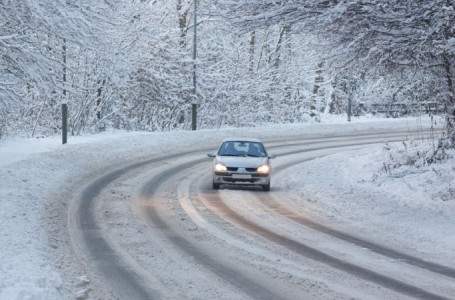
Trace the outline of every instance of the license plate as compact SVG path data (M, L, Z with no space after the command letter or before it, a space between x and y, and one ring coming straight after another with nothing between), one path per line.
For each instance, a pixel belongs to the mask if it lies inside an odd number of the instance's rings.
M232 178L235 179L251 179L251 174L232 174Z

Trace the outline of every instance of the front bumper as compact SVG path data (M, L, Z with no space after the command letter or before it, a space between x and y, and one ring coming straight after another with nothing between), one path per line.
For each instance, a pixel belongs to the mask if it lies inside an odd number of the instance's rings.
M213 172L213 182L220 184L243 185L267 185L270 181L270 174L263 174L256 172L234 172L227 171L223 172Z

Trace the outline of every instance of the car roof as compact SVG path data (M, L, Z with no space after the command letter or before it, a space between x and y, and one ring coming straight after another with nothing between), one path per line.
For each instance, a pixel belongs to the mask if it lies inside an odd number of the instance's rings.
M258 139L254 138L247 138L243 137L245 138L227 138L222 141L223 143L225 142L229 142L229 141L233 142L237 141L238 142L255 142L262 143L262 141Z

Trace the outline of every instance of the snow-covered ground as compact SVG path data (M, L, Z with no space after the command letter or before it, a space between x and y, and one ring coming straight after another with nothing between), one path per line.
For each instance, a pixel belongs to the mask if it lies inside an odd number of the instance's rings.
M451 150L447 152L452 158L445 161L417 167L410 166L407 162L408 157L416 157L415 153L432 147L430 140L407 143L399 143L370 146L360 150L347 151L324 157L308 162L296 169L295 173L278 177L288 189L286 199L293 201L312 215L328 220L336 228L348 230L368 239L373 234L376 242L421 257L426 257L443 265L452 260L455 248L455 237L453 230L455 223L455 151Z
M65 282L60 271L62 258L54 256L56 244L49 237L45 226L50 220L47 212L49 207L55 204L55 194L94 170L101 170L115 164L159 153L164 153L180 147L197 148L218 144L221 139L230 136L251 136L264 139L280 137L299 132L314 136L366 131L386 131L390 129L416 130L423 127L428 128L430 120L426 118L410 119L380 119L364 118L348 123L341 119L330 119L317 124L272 125L258 128L234 128L188 132L142 133L114 132L78 137L69 137L68 145L61 145L61 137L0 140L0 299L49 299L74 298L73 283ZM299 165L292 174L281 174L278 180L287 182L289 197L317 217L330 219L342 228L346 226L358 228L360 235L365 228L374 228L379 241L387 241L395 247L403 247L401 240L406 237L406 250L431 256L437 246L440 257L433 257L436 262L452 257L455 249L455 239L453 234L455 202L455 158L417 168L406 165L406 158L420 156L416 153L427 147L422 140L411 143L374 146L324 157ZM82 288L85 274L74 274Z

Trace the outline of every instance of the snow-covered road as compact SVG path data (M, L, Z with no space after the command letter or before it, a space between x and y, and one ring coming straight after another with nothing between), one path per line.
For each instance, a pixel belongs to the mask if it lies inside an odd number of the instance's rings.
M0 156L10 149L8 160L0 161L2 183L0 183L2 229L0 233L1 251L0 299L36 297L40 299L69 298L141 298L246 299L251 298L316 299L451 298L455 295L453 254L455 249L455 240L448 235L455 224L453 216L454 202L429 197L425 185L431 177L428 171L419 174L425 179L381 176L384 142L377 146L372 143L405 139L413 131L428 127L426 120L408 120L343 124L293 125L251 129L228 129L212 131L142 134L85 139L26 157L12 154L13 142L0 146ZM210 187L210 159L205 157L206 150L213 150L223 138L229 136L251 136L263 139L271 152L279 156L274 162L272 190L268 193L246 188L238 189L226 188L214 193ZM451 179L442 177L453 162L436 167L433 180L439 180L441 189L430 192L441 196Z

